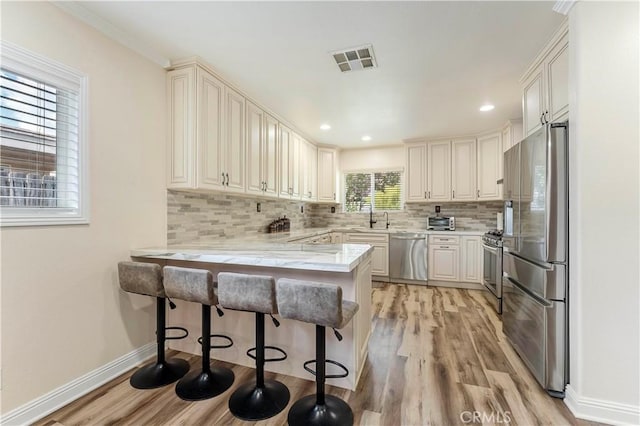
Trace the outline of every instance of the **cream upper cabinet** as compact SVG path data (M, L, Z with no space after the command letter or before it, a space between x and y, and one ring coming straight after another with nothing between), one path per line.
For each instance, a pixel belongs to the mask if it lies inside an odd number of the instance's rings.
M540 128L544 123L562 121L568 117L569 106L568 63L568 27L566 22L558 31L536 59L522 79L522 100L524 137L528 136Z
M481 238L480 236L462 236L461 239L460 275L460 281L481 283L483 274L483 256Z
M210 73L198 65L192 64L167 73L169 118L168 163L168 188L211 189L244 192L245 177L244 172L244 149L245 144L244 97L227 87Z
M427 147L426 143L417 143L415 144L410 144L405 147L407 168L406 179L406 190L405 202L425 201L428 199L427 180L426 176L427 172Z
M280 198L300 199L300 175L301 171L300 164L300 147L303 140L290 129L280 124L280 130L279 153L280 157L279 164L279 194Z
M313 201L317 200L317 179L318 157L317 147L307 141L302 139L301 142L300 158L301 170L300 169L301 177L301 199L307 201Z
M453 201L464 201L476 199L476 140L473 139L452 140L451 145L452 160L451 165L452 181L451 185L452 189L452 194L451 196Z
M317 176L318 195L317 200L320 202L337 202L337 184L336 180L337 170L337 152L335 149L325 148L317 148L318 163Z
M279 128L278 152L279 156L279 172L278 195L283 198L290 198L292 195L292 178L291 174L292 166L292 160L291 155L292 151L291 147L292 143L293 133L289 128L281 124Z
M427 142L427 182L428 200L433 201L447 201L451 199L451 141L446 141L442 142Z
M502 186L496 182L503 177L502 165L503 161L502 136L502 132L497 132L479 137L477 141L478 157L478 175L477 179L478 185L478 189L477 196L478 200L498 200L502 198Z
M512 119L507 122L503 127L502 132L502 138L503 152L505 152L520 141L522 140L523 134L523 128L521 119Z
M277 196L276 187L276 171L277 165L276 146L277 138L278 122L257 106L250 102L247 102L246 113L247 151L246 160L247 178L246 187L247 193L253 193L258 195Z
M279 122L273 117L266 113L264 122L265 126L264 136L265 140L263 152L264 157L263 166L263 176L265 183L264 188L264 194L271 196L278 196L278 148Z

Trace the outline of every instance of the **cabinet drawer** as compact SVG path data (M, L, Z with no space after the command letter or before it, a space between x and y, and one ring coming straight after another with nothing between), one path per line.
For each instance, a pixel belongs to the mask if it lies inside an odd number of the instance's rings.
M455 245L459 245L460 237L458 236L431 235L429 235L429 236L429 245L434 244Z
M343 240L346 243L356 243L367 244L384 243L388 243L388 234L364 233L345 233Z

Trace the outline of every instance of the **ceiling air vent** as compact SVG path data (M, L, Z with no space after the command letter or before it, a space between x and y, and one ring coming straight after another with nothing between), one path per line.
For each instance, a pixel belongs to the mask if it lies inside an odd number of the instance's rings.
M371 44L358 47L331 52L331 54L336 62L341 72L347 72L366 69L371 69L377 67L377 65Z

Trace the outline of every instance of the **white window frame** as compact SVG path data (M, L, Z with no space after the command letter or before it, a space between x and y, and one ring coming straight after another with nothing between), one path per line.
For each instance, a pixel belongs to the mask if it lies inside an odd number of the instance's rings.
M384 168L360 169L345 170L341 171L340 187L342 200L345 200L342 204L342 212L348 214L364 214L369 215L369 212L350 212L346 210L346 174L363 173L372 174L372 173L401 172L401 183L400 206L399 210L373 210L374 213L387 211L392 212L397 212L404 211L406 206L405 201L405 169L402 167L386 167Z
M88 77L79 71L3 40L0 44L0 61L2 68L51 85L57 87L78 91L79 108L78 115L78 207L73 209L67 208L44 209L38 208L20 208L12 207L8 208L0 207L0 227L88 224L90 219L89 188L88 121Z

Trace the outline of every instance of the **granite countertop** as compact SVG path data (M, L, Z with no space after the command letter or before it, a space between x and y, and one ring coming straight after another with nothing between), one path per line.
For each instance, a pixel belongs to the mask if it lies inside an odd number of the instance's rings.
M373 247L365 244L329 244L325 245L313 244L279 243L252 243L249 248L246 241L235 241L223 243L182 245L178 246L135 249L130 252L131 257L212 263L309 270L315 271L350 272L373 252Z

